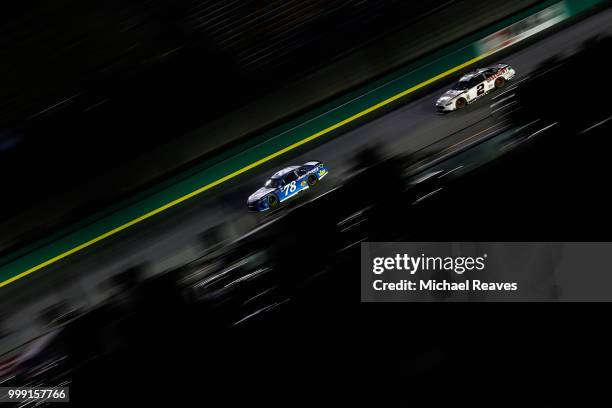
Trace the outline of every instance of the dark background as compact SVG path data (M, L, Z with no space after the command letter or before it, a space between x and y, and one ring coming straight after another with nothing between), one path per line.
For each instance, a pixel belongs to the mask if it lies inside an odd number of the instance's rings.
M567 376L574 386L608 365L609 351L607 331L608 305L510 304L358 304L359 281L348 274L359 270L359 256L350 252L336 258L332 272L305 287L299 279L285 276L283 283L296 296L291 305L242 328L225 331L223 317L211 318L198 308L186 308L178 298L171 273L136 288L122 281L127 290L103 308L84 316L66 329L63 345L71 350L74 405L125 403L178 404L181 400L210 405L215 397L225 404L262 400L268 403L345 403L353 398L378 404L390 397L409 404L421 399L436 406L441 399L467 397L495 390L497 400L532 387L553 397L566 392L557 381ZM561 125L522 148L451 185L415 213L401 211L395 204L373 197L377 209L366 231L380 240L479 240L483 241L540 240L610 240L609 153L611 122L585 133L581 131L602 119L595 105L609 92L609 82L597 87L582 87L579 78L586 78L609 52L609 43L592 54L584 54L526 87L520 101L525 108L514 120L541 117ZM84 110L102 101L104 97L134 86L136 99L125 98L96 110L98 137L117 137L128 145L134 141L125 138L135 127L150 126L152 144L156 129L163 130L176 99L173 83L151 85L150 77L131 83L130 68L118 68L112 79L95 71L97 62L83 69L87 92L74 89L76 96L51 115L37 115L34 124L23 127L19 118L37 114L45 103L37 95L57 95L53 85L74 77L69 59L40 60L23 47L1 48L31 59L3 88L14 107L5 109L6 138L35 156L62 144L42 132L61 125L62 131L46 132L80 142L102 159L108 152L90 146L91 139L81 138ZM297 235L293 244L319 238L319 251L286 271L307 273L334 256L334 242L324 232L330 227L324 214L345 211L349 205L371 203L358 200L358 178L346 189L326 202L325 212L310 207L294 215L313 222ZM126 21L142 29L132 33L143 47L138 61L159 57L182 43L186 34L167 21L182 13L181 6L163 3L146 23ZM200 43L179 50L193 60L191 75L177 75L165 64L154 67L200 95L205 84L189 82L210 67L199 55ZM19 21L37 21L26 6L12 5L4 27L18 27ZM396 171L394 162L383 162L361 177L377 180ZM103 35L104 49L124 50L122 38ZM70 24L78 28L82 21L55 11L60 28ZM102 7L117 13L139 3L104 3ZM39 78L31 69L42 64L52 77ZM7 157L5 173L20 174ZM189 112L178 108L186 127L190 124ZM148 41L162 31L168 42ZM111 114L124 111L135 106L129 118ZM542 102L565 100L571 101L560 106ZM80 47L78 38L66 42L71 47ZM163 107L149 96L162 95ZM39 42L21 35L25 45ZM91 358L98 352L109 351L104 358ZM120 126L126 133L112 132ZM36 166L55 164L39 161ZM145 120L143 102L149 113ZM387 187L394 188L392 176Z

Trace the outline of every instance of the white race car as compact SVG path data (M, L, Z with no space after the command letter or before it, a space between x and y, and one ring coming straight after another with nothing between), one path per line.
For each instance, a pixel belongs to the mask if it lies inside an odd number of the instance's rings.
M463 108L493 90L501 88L505 86L507 81L511 80L516 74L515 70L507 64L500 64L495 66L484 68L480 68L463 76L453 87L442 95L436 102L436 109L440 112L448 112Z

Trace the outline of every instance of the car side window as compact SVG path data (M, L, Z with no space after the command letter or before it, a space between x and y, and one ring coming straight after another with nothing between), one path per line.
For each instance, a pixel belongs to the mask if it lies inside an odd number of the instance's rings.
M297 171L297 175L300 176L302 176L306 174L307 172L308 171L304 168L299 168Z
M285 175L284 179L285 185L294 181L298 178L295 171L292 171Z
M475 87L476 86L483 81L484 81L484 74L482 74L475 76L471 81L471 87Z

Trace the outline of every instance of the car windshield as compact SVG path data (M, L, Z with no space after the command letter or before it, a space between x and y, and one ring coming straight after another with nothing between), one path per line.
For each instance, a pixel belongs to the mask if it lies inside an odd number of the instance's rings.
M280 179L270 179L265 183L265 187L270 188L275 188L279 187L281 182Z
M468 88L469 86L469 81L467 80L463 80L458 82L452 87L452 90L464 90Z

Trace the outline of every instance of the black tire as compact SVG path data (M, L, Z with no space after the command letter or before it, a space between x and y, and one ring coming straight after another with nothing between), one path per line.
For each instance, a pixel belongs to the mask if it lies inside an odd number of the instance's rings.
M467 104L467 100L464 98L459 98L456 102L456 109L460 109L464 108Z
M505 86L506 82L505 78L503 77L498 77L495 81L495 88L498 89L502 88Z
M308 178L307 182L310 187L314 186L317 182L318 180L316 176L312 175L311 174Z
M270 194L267 199L269 204L270 208L274 208L275 207L278 205L279 201L277 196L273 194Z

